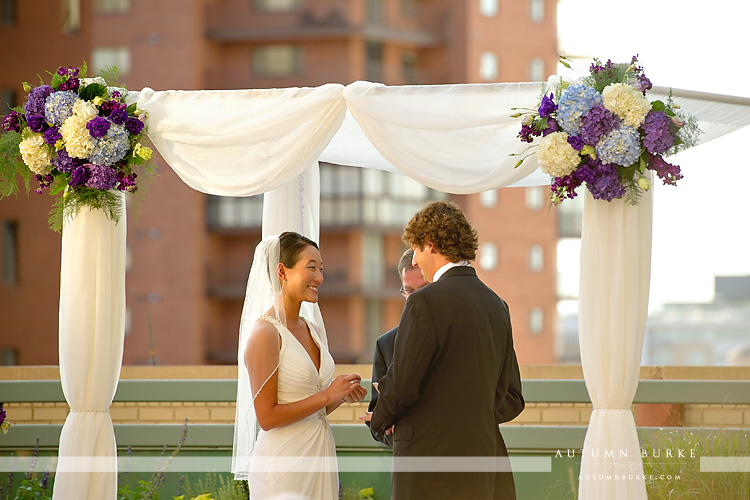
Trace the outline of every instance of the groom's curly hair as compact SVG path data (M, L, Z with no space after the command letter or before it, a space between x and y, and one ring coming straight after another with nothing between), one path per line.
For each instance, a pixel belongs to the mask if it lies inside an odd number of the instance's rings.
M461 209L456 203L448 201L441 201L429 203L412 217L405 227L402 239L406 245L422 248L430 242L436 251L452 262L458 262L462 260L471 261L475 260L478 246L478 236Z

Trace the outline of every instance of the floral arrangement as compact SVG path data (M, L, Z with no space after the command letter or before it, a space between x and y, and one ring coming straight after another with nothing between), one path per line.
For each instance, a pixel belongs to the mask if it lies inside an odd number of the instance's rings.
M577 197L576 189L584 183L594 198L608 201L624 197L632 204L637 204L640 194L650 188L651 182L646 172L651 169L666 185L674 185L683 177L679 166L668 163L664 158L696 143L700 131L694 118L683 115L670 94L667 103L657 100L650 102L645 94L653 86L633 56L630 65L614 64L610 59L604 64L597 59L591 64L588 75L578 83L570 83L562 80L544 85L538 109L524 110L511 116L524 118L518 136L522 142L533 143L540 135L542 140L528 148L516 166L520 166L529 155L536 154L541 170L552 177L551 190L551 204L558 205L566 199ZM560 61L569 68L565 58Z
M3 408L3 403L0 403L0 431L4 432L2 433L6 435L11 426L11 422L7 419L6 415L6 411Z
M54 205L50 215L50 227L57 231L61 230L64 217L76 214L84 206L105 211L111 219L117 221L122 210L121 199L116 192L134 193L137 189L136 166L147 172L153 172L153 166L150 162L152 150L143 144L146 128L146 113L124 102L129 91L117 85L117 68L109 68L97 77L87 79L85 62L80 68L62 66L54 73L49 73L52 81L47 85L40 77L40 84L34 87L26 83L22 84L27 96L24 107L14 108L3 118L0 139L0 199L18 191L18 177L22 179L28 193L32 176L39 182L35 192L41 194L47 189L53 195L63 194Z

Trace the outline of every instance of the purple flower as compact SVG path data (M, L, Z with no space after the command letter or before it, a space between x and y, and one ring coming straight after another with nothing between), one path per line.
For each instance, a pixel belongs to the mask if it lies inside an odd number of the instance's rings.
M58 68L57 73L60 76L66 76L68 72L67 73L67 69L61 66L61 67Z
M110 99L102 103L101 108L104 114L111 114L115 110L122 110L126 109L126 105L114 99Z
M552 92L549 96L545 95L543 96L540 107L538 108L539 116L543 118L548 117L557 109L557 105L554 101L554 95Z
M6 412L3 408L3 403L0 403L0 424L4 422L6 418Z
M585 182L587 183L594 182L596 178L596 174L595 169L597 165L601 165L598 162L590 157L588 157L587 161L578 167L571 175L573 176L582 183ZM589 164L590 161L593 164Z
M21 121L20 116L16 111L12 111L4 117L2 127L4 130L9 132L11 131L20 132L21 125Z
M551 189L553 201L554 204L558 205L567 198L571 199L577 196L575 189L581 185L581 181L572 174L561 177L556 177L551 184Z
M585 145L583 140L579 137L577 136L569 135L567 139L568 144L569 144L577 151L581 151Z
M125 126L126 128L131 135L136 135L140 134L144 127L144 123L137 118L131 118L126 119Z
M636 90L641 91L646 96L646 91L652 89L652 82L644 74L640 74L637 81L633 86Z
M68 67L67 71L70 76L77 77L79 74L79 69L75 67Z
M32 115L44 115L44 109L46 98L54 91L49 85L43 85L33 89L29 92L27 101L24 107L24 111L27 116Z
M620 181L617 172L617 166L610 164L602 164L597 161L591 162L598 165L594 168L595 178L591 181L587 181L587 187L594 199L599 199L609 201L622 197L625 193L625 188Z
M675 137L670 126L671 120L664 112L651 110L647 115L642 126L645 133L643 141L644 146L650 153L661 154L665 152L673 146Z
M542 136L546 136L551 133L559 131L559 124L556 119L552 118L548 118L547 121L547 128L543 130L542 131Z
M521 131L519 132L518 136L522 142L526 142L529 143L533 142L533 137L540 135L538 130L536 130L533 126L529 125L522 125Z
M59 131L58 127L52 127L44 132L44 137L47 144L53 145L63 137Z
M128 113L123 109L114 109L110 114L110 119L113 123L121 125L124 124L128 117Z
M119 181L118 190L133 193L137 190L136 181L137 173L131 173L130 175L126 175L122 172L117 172L117 176Z
M87 129L88 129L91 136L96 138L100 138L105 136L110 127L110 122L106 119L100 116L97 116L86 124Z
M40 185L35 191L38 194L42 194L44 189L49 188L54 180L54 177L50 174L42 175L38 174L35 176Z
M79 165L73 172L71 176L71 180L69 182L69 186L73 188L85 186L89 176L88 168L84 165Z
M89 170L89 176L86 182L86 186L105 191L114 188L118 181L117 172L111 167L100 165L88 164Z
M583 117L580 135L584 143L593 146L597 144L601 138L619 126L620 122L619 118L603 106L595 106Z
M58 153L52 158L52 164L58 171L62 173L67 173L72 172L79 166L83 165L84 160L70 157L65 149L62 149L56 152Z
M44 115L32 115L27 117L27 122L30 129L34 132L38 133L43 132L46 126L46 123Z
M675 185L677 181L683 178L678 165L674 165L667 162L660 156L656 155L649 155L649 160L647 168L656 172L657 176L662 180L664 184Z
M60 91L70 90L73 91L78 92L80 85L80 80L77 78L70 78L61 84L59 88Z

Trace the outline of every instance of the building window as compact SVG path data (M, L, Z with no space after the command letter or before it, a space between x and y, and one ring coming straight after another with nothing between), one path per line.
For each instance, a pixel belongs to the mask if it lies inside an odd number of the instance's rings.
M528 210L539 210L543 207L544 201L544 189L540 186L535 186L526 188L526 206Z
M259 11L270 12L284 12L293 11L301 8L302 4L301 0L254 0L254 8Z
M542 245L533 245L529 251L529 269L533 272L539 272L543 270L544 266L544 251Z
M544 324L544 313L542 308L538 307L535 307L530 310L529 315L529 330L531 334L538 335L542 333Z
M66 35L71 35L76 34L79 32L81 25L81 0L63 0L62 5L62 12L63 18L62 29L62 33Z
M530 0L530 16L531 20L535 23L543 23L545 16L545 0Z
M302 73L302 50L300 46L285 44L274 44L272 45L266 45L255 48L253 58L253 67L255 75L269 77L288 76Z
M96 74L108 67L116 67L121 77L129 74L131 70L131 55L129 47L99 47L93 49L92 60L92 67L90 71L91 74Z
M496 206L498 197L498 189L491 189L493 190L484 191L479 194L479 199L481 207L490 208Z
M17 0L0 0L0 23L4 26L13 26L16 22L17 12L17 8L16 6Z
M0 351L0 365L5 366L12 366L18 364L18 350L11 348L5 348Z
M383 45L379 42L366 42L366 79L371 82L382 82L383 78Z
M365 20L366 24L371 25L375 25L380 26L384 24L384 9L383 0L366 0L365 11Z
M5 114L9 112L11 108L15 106L16 94L14 90L3 89L0 93L0 114Z
M532 59L529 65L529 81L537 82L546 80L544 60L538 57L533 59Z
M209 196L206 204L208 224L210 228L224 229L239 228L248 228L261 227L262 219L263 195L255 195L257 196L242 197ZM149 237L153 239L161 235L149 230Z
M380 233L370 232L364 232L362 236L362 283L365 288L370 289L378 289L383 287L385 272L385 262L384 239Z
M404 81L408 84L417 84L417 76L416 72L417 60L416 54L413 52L404 52L402 55L402 77Z
M2 284L12 286L18 284L18 223L14 221L6 221L2 222Z
M94 12L97 14L122 14L128 12L130 8L130 0L94 0Z
M480 57L479 72L479 78L484 81L495 81L498 76L498 58L496 54L492 52L486 51L481 53Z
M406 17L414 17L417 13L417 0L401 0L400 4L401 6L401 14Z
M483 269L488 270L493 270L497 268L498 260L498 255L497 246L493 243L482 243L479 248L479 264Z
M479 9L481 14L486 17L493 17L497 15L498 11L498 0L480 0L479 5Z

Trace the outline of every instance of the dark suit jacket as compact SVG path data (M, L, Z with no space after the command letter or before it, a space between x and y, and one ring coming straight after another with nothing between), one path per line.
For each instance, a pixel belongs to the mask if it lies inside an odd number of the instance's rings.
M371 381L377 383L384 377L393 358L394 344L398 326L381 335L376 341ZM385 444L391 448L393 445L393 437L371 427L371 433L376 440ZM376 405L379 395L378 391L373 388L371 392L371 400L369 404L368 411L373 411Z
M461 266L449 269L438 281L413 293L406 303L395 340L393 363L379 385L380 392L371 423L372 428L382 432L394 424L394 470L392 478L392 499L409 500L419 498L442 499L515 499L515 490L512 472L413 472L413 463L404 468L402 457L488 457L486 464L494 464L494 456L508 456L498 425L516 417L524 407L518 365L513 347L511 323L507 304L477 278L474 268ZM432 470L428 462L418 461L423 465Z

